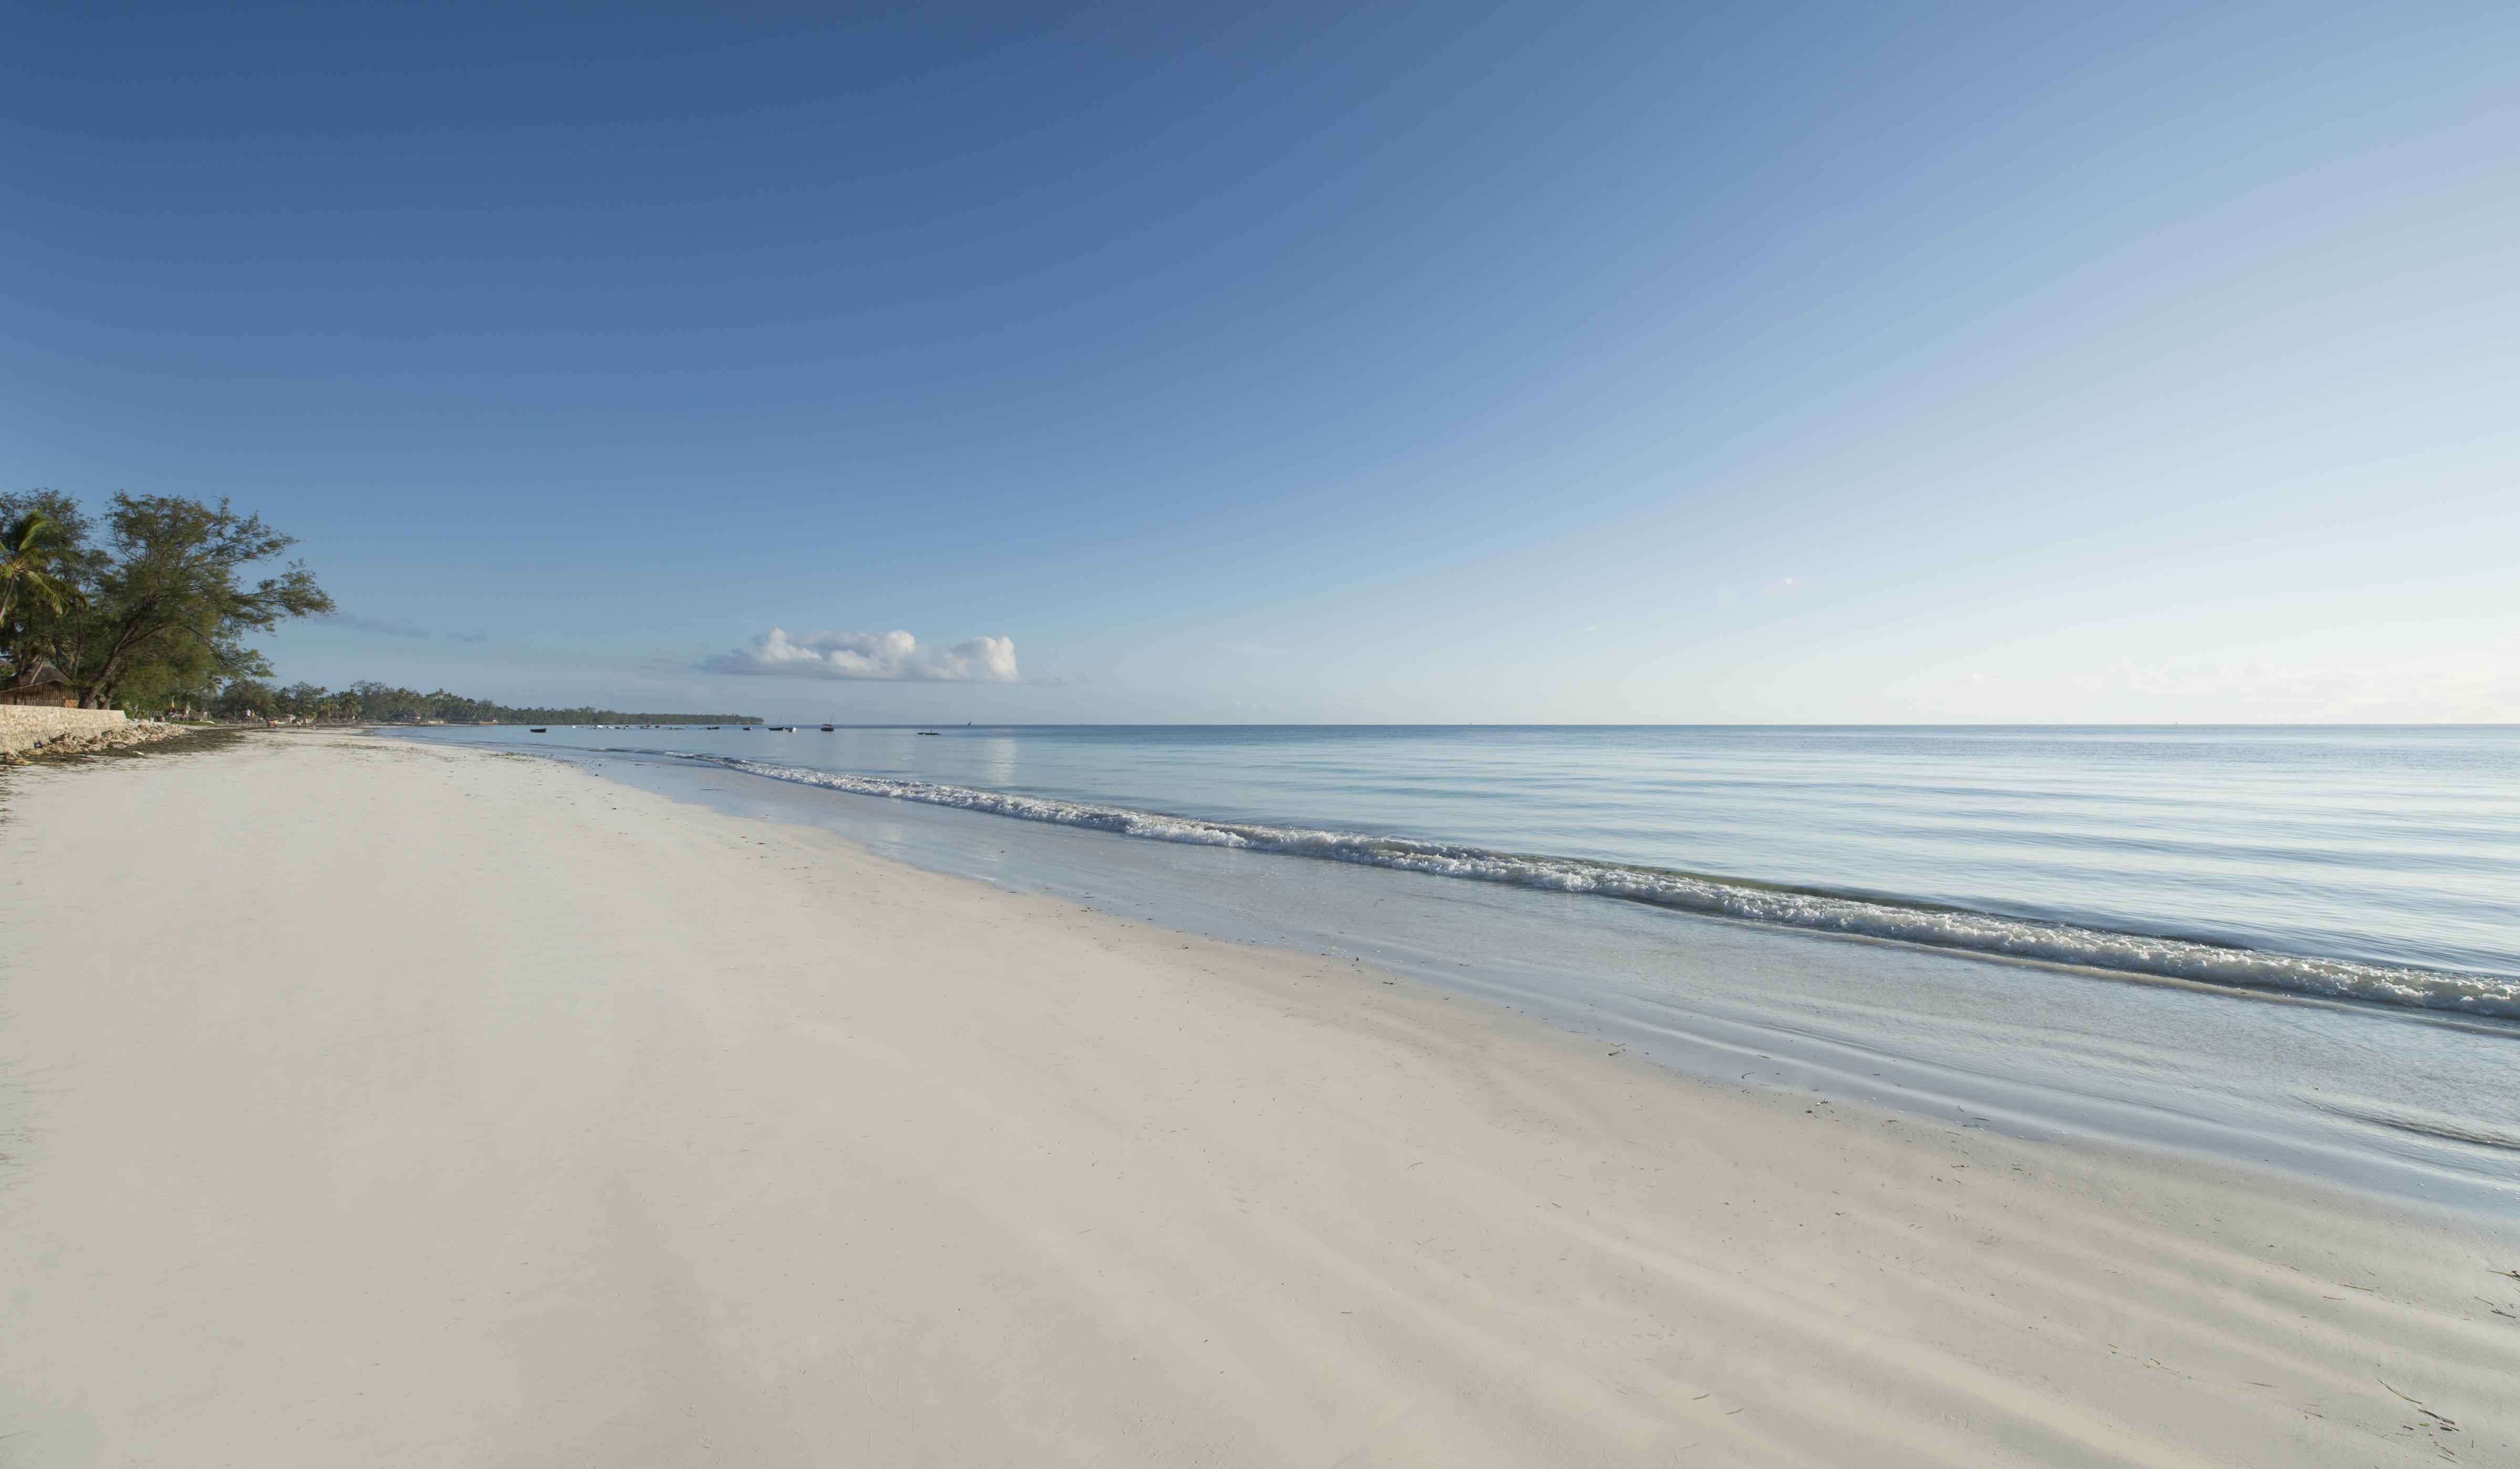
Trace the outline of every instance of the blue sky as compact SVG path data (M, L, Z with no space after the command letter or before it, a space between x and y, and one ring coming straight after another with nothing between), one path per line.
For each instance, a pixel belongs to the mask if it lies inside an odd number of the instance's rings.
M349 616L268 640L284 679L389 681L502 697L860 720L1795 721L2520 719L2520 11L2507 6L1965 6L312 7L16 6L0 24L0 484L230 497L290 530Z

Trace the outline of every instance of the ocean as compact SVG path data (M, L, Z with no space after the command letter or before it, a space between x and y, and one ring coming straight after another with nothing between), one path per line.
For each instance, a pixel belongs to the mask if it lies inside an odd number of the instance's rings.
M2062 1128L2260 1157L2431 1195L2520 1184L2520 728L939 727L935 729L438 729L416 737L533 748L730 810L821 822L912 861L1204 932L1368 959L1612 1038L1700 1076L1757 1057L1741 1080L1947 1110L2026 1134Z

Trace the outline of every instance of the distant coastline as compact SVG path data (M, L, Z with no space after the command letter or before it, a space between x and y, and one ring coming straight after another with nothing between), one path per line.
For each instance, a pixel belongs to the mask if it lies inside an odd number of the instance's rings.
M487 725L762 725L764 718L755 715L624 712L587 708L560 709L501 708L492 716L474 719L469 723ZM371 719L365 723L465 723L458 720L420 720Z
M488 725L761 725L764 717L746 714L626 712L586 706L568 707L509 706L440 690L425 692L365 680L332 691L306 682L281 689L250 680L238 680L228 686L206 712L218 719L317 724Z
M592 725L626 726L681 725L686 726L762 726L765 718L751 715L623 712L592 709L502 709L495 716L471 720L368 718L338 721L307 721L329 723L506 726L515 725L587 726Z

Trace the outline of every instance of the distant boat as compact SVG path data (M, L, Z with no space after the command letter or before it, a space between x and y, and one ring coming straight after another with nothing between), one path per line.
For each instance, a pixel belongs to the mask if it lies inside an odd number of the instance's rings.
M938 735L940 732L932 730L923 730L915 733L921 735Z
M548 733L548 727L530 727L529 733Z
M834 726L827 723L820 727L822 732L829 733L833 732Z

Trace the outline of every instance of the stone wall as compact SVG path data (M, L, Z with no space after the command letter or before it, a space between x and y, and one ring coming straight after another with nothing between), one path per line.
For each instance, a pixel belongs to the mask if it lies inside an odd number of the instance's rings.
M0 704L0 763L19 763L30 755L122 747L180 735L189 732L183 727L154 721L130 721L120 710L86 710L45 706Z

